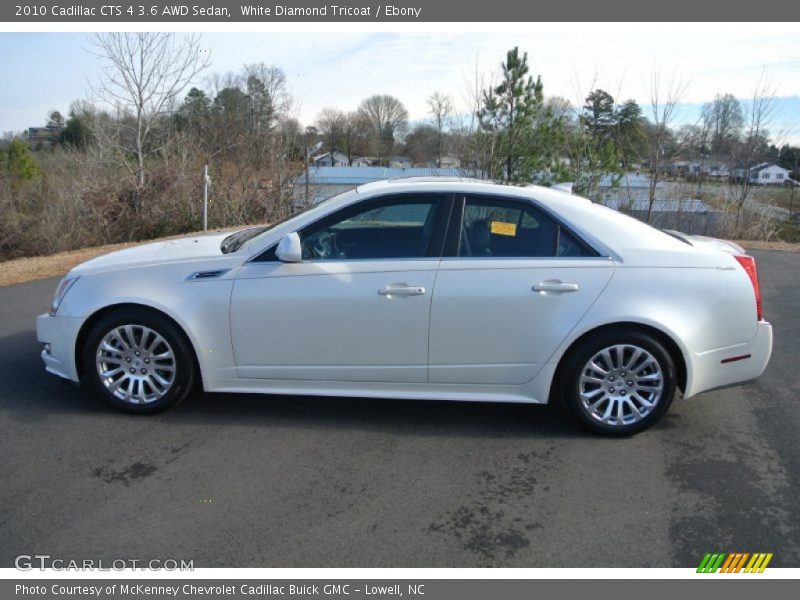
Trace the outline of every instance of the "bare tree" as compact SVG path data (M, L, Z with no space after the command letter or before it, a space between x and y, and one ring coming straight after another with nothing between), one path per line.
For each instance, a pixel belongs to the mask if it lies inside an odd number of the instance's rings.
M254 78L258 80L264 87L264 89L269 98L274 114L280 116L285 116L289 114L293 108L294 100L290 93L285 73L282 68L262 63L251 64L245 65L243 69L243 78L245 82L249 79Z
M343 137L346 123L346 115L339 109L327 107L322 109L317 117L316 122L317 127L324 140L329 152L331 153L331 166L335 166L333 154L337 145Z
M707 174L706 167L706 162L710 155L710 147L712 136L709 119L702 117L694 124L687 124L682 126L677 133L677 140L679 149L682 154L691 160L695 160L699 161L699 171L696 178L696 188L695 195L700 198L703 188L703 184Z
M364 100L360 105L358 111L365 120L370 123L374 142L378 157L382 162L387 159L398 134L404 133L407 126L408 113L402 102L393 96L385 95L374 95Z
M767 130L774 116L776 108L776 86L763 70L754 89L753 94L744 116L744 134L737 151L738 172L735 178L734 198L736 213L735 225L738 233L740 222L741 213L750 193L752 185L751 177L753 168L758 163L761 148L766 145L768 134Z
M489 178L489 167L495 159L497 144L497 134L478 130L479 123L478 114L481 108L483 100L483 90L494 87L496 73L492 72L487 74L480 71L479 63L479 57L476 56L474 65L470 72L463 72L464 86L461 99L464 110L460 110L451 118L451 145L464 168L471 169L477 178Z
M652 129L649 142L649 154L651 175L649 187L647 222L651 223L657 188L661 174L666 144L671 135L671 126L676 116L677 107L688 85L680 76L673 75L666 83L662 81L661 72L656 69L652 74L648 88L648 93L651 111Z
M443 151L443 143L444 131L449 125L450 117L453 111L453 103L450 97L441 93L436 90L427 100L429 108L429 113L432 117L433 123L437 133L437 159L436 166L441 168L441 162Z
M357 153L366 153L368 145L371 126L365 116L357 112L351 112L346 115L343 125L342 138L344 149L348 159L348 165L352 166L353 160Z
M717 94L713 101L706 103L702 108L703 129L708 130L710 151L713 155L718 156L724 155L730 151L730 146L739 138L744 122L744 118L739 101L731 94Z
M157 120L171 107L177 97L200 72L210 65L209 55L200 52L200 38L197 34L178 39L174 33L154 32L110 32L95 34L91 43L95 53L102 61L100 82L96 91L101 100L117 107L122 113L130 111L133 118L123 124L132 132L132 151L136 159L136 189L141 190L145 183L145 158L151 151L147 144ZM119 140L125 140L127 136L120 136Z

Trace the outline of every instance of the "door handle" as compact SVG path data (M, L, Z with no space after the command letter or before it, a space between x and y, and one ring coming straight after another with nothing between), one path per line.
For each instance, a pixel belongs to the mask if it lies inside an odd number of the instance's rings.
M563 293L579 291L579 285L576 283L562 282L559 280L546 280L533 285L532 288L533 291L546 293L547 292Z
M425 294L425 288L420 286L409 286L401 284L395 286L391 285L387 287L378 290L378 294L382 296L400 296L405 297L421 295Z

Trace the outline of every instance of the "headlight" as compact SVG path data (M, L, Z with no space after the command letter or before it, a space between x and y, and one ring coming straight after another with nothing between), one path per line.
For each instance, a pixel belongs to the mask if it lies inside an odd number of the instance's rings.
M76 276L74 277L68 277L61 280L56 290L53 302L49 312L50 316L55 316L59 306L69 290L72 286L80 277Z

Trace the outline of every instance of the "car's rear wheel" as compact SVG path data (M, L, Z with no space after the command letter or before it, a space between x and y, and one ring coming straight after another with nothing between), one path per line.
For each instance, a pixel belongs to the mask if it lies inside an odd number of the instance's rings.
M600 434L621 436L635 434L652 426L663 416L674 398L676 387L676 370L670 354L658 340L642 331L605 332L588 340L569 355L561 372L561 393L567 408L587 428Z
M106 315L94 325L87 336L83 351L83 363L86 382L98 395L116 407L129 412L142 414L157 412L173 406L186 397L191 390L195 379L195 368L191 349L187 340L179 328L167 318L146 309L124 308Z

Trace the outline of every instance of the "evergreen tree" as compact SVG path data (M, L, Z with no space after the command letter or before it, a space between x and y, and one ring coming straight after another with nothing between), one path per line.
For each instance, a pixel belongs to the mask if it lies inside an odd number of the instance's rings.
M250 74L247 78L246 83L246 92L249 103L249 127L251 132L256 133L265 133L273 128L275 117L275 112L270 94L264 82L255 75Z
M587 97L584 104L582 117L590 135L595 139L599 141L609 141L613 138L617 120L617 114L615 110L615 104L613 96L600 88L591 92Z
M197 133L201 132L204 126L208 122L211 109L211 103L209 98L203 91L193 87L188 92L182 104L178 110L175 119L177 125L179 129L187 129L193 132Z
M28 145L24 142L18 139L13 139L4 150L5 158L3 167L11 180L12 188L17 188L25 182L30 180L37 176L40 172L40 168L35 161Z
M65 145L83 150L93 142L93 128L95 117L95 112L94 107L84 102L76 101L70 106L69 115L62 130L60 142Z
M502 64L502 74L500 84L483 92L482 105L477 112L481 134L491 147L487 163L490 177L511 182L530 182L537 174L537 170L543 165L542 156L535 152L536 138L534 129L549 125L546 119L541 119L544 111L543 86L539 75L535 80L530 76L526 52L521 56L516 46L507 53L506 62Z

